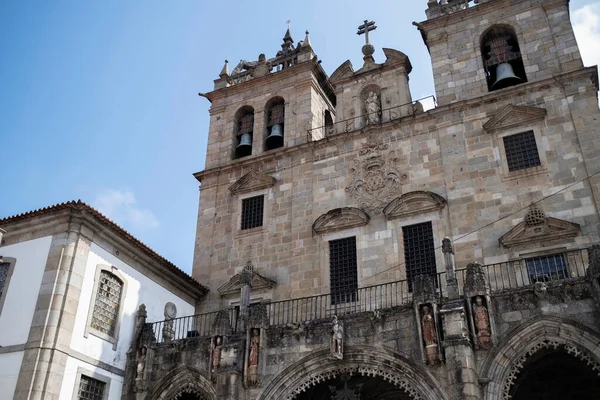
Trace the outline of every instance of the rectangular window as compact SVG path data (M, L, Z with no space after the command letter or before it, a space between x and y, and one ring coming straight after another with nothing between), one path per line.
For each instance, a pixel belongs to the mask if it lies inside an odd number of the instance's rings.
M428 275L434 277L437 286L435 251L434 248L433 231L431 222L417 224L403 227L403 238L406 273L409 289L412 290L412 282L414 278L419 275Z
M123 286L123 282L115 275L107 271L102 270L100 274L91 322L91 327L112 337L115 337L115 328L118 316Z
M541 165L540 159L533 130L513 135L503 137L507 164L510 172L521 170Z
M242 200L241 227L242 230L263 226L264 199L264 195L259 196L248 198Z
M5 285L7 281L10 268L10 263L0 263L0 298L1 298L4 291Z
M348 238L339 239L329 241L330 259L330 276L331 298L331 303L336 304L357 301L357 291L358 287L357 268L356 237L350 237Z
M95 379L85 375L81 375L79 385L78 391L77 398L81 400L103 400L104 396L104 392L106 387L106 383L102 381Z
M528 275L531 283L540 282L545 282L564 279L568 277L565 259L561 253L556 255L544 256L527 259L526 262Z

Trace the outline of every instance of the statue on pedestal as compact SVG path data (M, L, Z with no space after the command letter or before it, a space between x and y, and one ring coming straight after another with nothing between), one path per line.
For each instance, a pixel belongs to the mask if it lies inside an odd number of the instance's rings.
M439 358L438 347L438 343L434 317L431 313L429 306L425 305L422 309L423 314L421 322L422 326L422 331L423 339L425 346L426 359L428 363L433 364L438 362Z
M337 316L334 316L333 319L332 333L331 344L331 353L333 357L342 360L343 358L343 327L338 320Z
M219 336L214 337L214 342L212 352L211 373L215 373L215 371L219 368L220 364L221 356L221 337Z
M476 296L475 301L473 305L473 313L474 321L476 329L477 339L480 345L484 349L489 349L491 345L491 334L489 320L489 314L487 308L483 304L483 300L480 296Z
M255 386L258 382L258 363L259 357L260 337L260 333L258 329L254 329L252 332L252 336L250 340L250 347L248 367L248 383Z
M376 93L370 92L365 103L367 124L371 124L380 123L380 114L381 108L380 101Z

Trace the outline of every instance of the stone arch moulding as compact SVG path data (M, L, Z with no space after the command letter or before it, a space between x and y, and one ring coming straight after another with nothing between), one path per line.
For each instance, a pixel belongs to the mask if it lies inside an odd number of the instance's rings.
M555 317L538 317L523 324L504 334L505 338L484 361L479 376L489 381L484 390L484 400L506 400L510 398L509 393L523 367L524 362L539 350L563 346L568 353L586 362L588 366L600 375L600 337L590 329L577 322Z
M431 374L423 367L388 349L365 346L346 346L344 350L344 362L331 358L329 349L315 351L305 357L279 374L264 390L257 398L257 400L269 400L274 399L291 400L309 388L321 382L343 374L360 375L367 377L380 377L406 391L411 399L420 400L436 399L447 400L447 394L439 387Z
M313 224L312 228L314 232L318 234L357 227L366 225L369 223L370 219L369 215L364 211L358 208L350 207L344 207L331 210L317 218Z
M387 219L395 219L417 214L440 210L445 207L447 203L446 199L435 193L427 191L415 191L406 193L401 196L394 199L384 208L383 213Z
M149 398L153 400L177 400L182 394L189 393L197 394L201 400L217 400L217 395L213 385L200 371L185 367L181 367L175 369L164 377L156 384L151 396Z

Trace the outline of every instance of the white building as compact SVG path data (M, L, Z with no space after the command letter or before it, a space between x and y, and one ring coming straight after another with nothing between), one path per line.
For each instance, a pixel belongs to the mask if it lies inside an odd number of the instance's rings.
M78 201L62 204L2 219L0 224L5 232L0 231L0 399L120 399L126 366L127 353L132 342L138 307L145 304L149 321L164 320L167 313L185 316L194 314L196 302L207 292L206 288L85 203Z

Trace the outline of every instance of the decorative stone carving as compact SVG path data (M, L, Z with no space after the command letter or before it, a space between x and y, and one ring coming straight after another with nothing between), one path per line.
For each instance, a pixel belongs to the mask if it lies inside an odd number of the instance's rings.
M393 152L387 152L389 145L383 144L378 145L370 145L359 151L358 158L354 160L353 165L350 169L352 180L346 190L348 194L356 199L360 208L379 214L384 207L393 199L401 195L401 185L407 181L408 175L400 173L397 168L398 160Z
M248 328L265 328L265 329L269 327L269 319L268 312L266 304L254 304L249 307L249 315Z
M138 310L136 316L135 328L134 333L134 342L139 342L141 339L143 329L145 324L146 324L147 312L145 304L143 304L143 303L139 305Z
M422 315L421 322L423 343L424 341L426 359L428 364L436 364L439 360L438 343L436 326L434 317L431 313L431 308L427 305L422 306Z
M413 285L413 300L416 304L433 303L437 302L437 297L435 281L433 277L428 275L419 275L414 278L412 283Z
M546 216L536 205L532 205L530 209L521 222L504 235L499 238L499 242L506 248L526 245L534 243L545 242L556 240L562 243L567 239L577 236L580 230L580 226L578 224Z
M174 337L175 331L173 327L173 319L176 318L177 310L175 304L171 302L166 302L164 309L164 315L165 319L163 327L163 331L162 333L164 342L170 342Z
M331 353L333 357L342 360L343 358L343 349L344 335L344 331L342 323L338 320L337 316L333 316L333 323L331 332L332 336L331 337Z
M356 384L353 388L348 388L348 382L351 376L345 374L341 377L344 382L344 387L338 390L335 386L328 386L332 394L331 399L334 400L360 400L361 396L360 391L363 384L361 383Z
M144 376L145 368L146 366L147 348L143 345L138 352L136 372L135 383L135 392L144 392L147 388L147 382Z
M547 114L547 110L543 108L524 106L507 105L498 112L487 122L483 126L484 130L489 133L511 129L517 127L522 127L543 120Z
M277 180L273 177L254 170L252 170L246 174L229 187L230 192L235 195L269 188L274 186Z
M480 263L475 262L467 264L467 268L464 286L464 292L466 297L472 297L478 295L484 295L488 293L488 286L486 277L485 272L483 268Z
M198 389L192 385L188 384L176 392L172 398L174 400L178 400L184 398L190 398L190 395L195 396L197 400L208 400L208 397Z
M222 340L220 336L215 336L213 340L213 345L211 355L211 369L210 367L211 374L214 374L218 369L220 365L221 359L221 340Z
M312 229L318 234L329 232L361 226L368 224L370 219L369 215L360 209L351 207L344 207L331 210L317 218L313 224Z
M333 73L330 78L330 81L334 83L335 82L339 81L345 78L351 77L354 73L354 70L352 64L350 61L351 60L347 60L339 66Z
M225 309L221 309L223 310L218 311L215 318L212 329L212 334L219 336L225 336L230 335L233 331L229 314L229 310Z
M370 92L365 102L366 117L366 121L367 125L380 123L381 119L380 115L381 113L381 107L380 100L378 96L375 92Z
M250 339L250 345L248 365L248 384L252 386L258 384L258 367L260 344L260 333L258 329L252 329L252 335Z
M414 191L406 193L399 197L394 199L384 208L383 212L387 219L403 218L412 215L420 214L440 210L445 207L447 203L446 199L436 193L425 191Z
M492 343L491 336L490 323L488 310L483 303L483 298L480 296L476 296L473 305L473 315L474 323L476 330L476 335L478 342L479 346L484 349L489 349Z
M262 275L255 271L253 267L249 270L247 265L244 269L235 275L226 283L217 289L222 296L233 294L239 294L247 279L249 279L250 287L255 290L264 289L270 289L277 285L275 281Z
M547 287L545 283L539 281L534 283L534 293L538 299L542 300L547 298L548 294L547 291Z
M402 52L395 49L387 48L381 48L386 58L384 65L398 65L398 64L403 66L408 75L412 70L412 66L410 61L407 55Z

